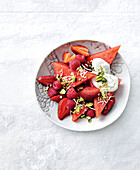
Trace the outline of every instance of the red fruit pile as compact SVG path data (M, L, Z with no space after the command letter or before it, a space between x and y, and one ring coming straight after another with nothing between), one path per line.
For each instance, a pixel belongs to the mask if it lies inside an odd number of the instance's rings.
M111 64L120 46L109 49L102 52L96 53L89 56L89 51L87 47L80 45L72 45L71 48L71 52L65 52L62 57L63 62L53 62L53 68L55 76L51 75L43 76L38 77L38 82L42 83L43 85L47 86L46 90L48 95L52 101L58 102L58 117L61 121L66 117L72 113L72 121L75 121L80 118L87 117L90 123L92 117L93 118L96 116L97 119L101 113L104 115L108 114L115 102L115 98L112 96L114 92L109 93L108 97L105 102L101 99L99 103L98 98L101 98L100 89L96 88L92 83L91 79L97 75L93 73L86 70L91 70L91 63L93 59L97 58L101 58L110 64Z

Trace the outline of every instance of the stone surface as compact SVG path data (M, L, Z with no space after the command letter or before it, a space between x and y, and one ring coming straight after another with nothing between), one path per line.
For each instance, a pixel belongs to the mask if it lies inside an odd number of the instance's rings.
M128 0L123 1L119 0L96 1L70 1L30 0L20 1L0 0L0 78L1 76L0 91L1 96L0 103L0 169L5 170L52 170L56 169L63 170L92 170L96 169L101 170L131 170L133 169L138 170L140 166L139 158L140 152L140 131L139 124L140 120L139 111L139 103L140 83L139 79L140 69L139 49L140 43L139 29L140 25L140 15L139 11L140 5L140 1L136 0L132 1ZM110 126L101 130L93 132L73 132L59 127L47 120L40 110L36 102L34 85L37 71L44 58L51 50L64 43L75 39L91 39L105 42L111 46L122 45L119 51L127 63L130 70L131 78L131 90L129 100L126 109L120 118Z

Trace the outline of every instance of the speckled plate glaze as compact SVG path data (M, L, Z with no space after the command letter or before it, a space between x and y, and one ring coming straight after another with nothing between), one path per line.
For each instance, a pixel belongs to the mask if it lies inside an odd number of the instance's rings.
M125 62L119 53L116 56L112 64L111 65L111 72L123 80L119 86L119 88L115 93L116 102L114 106L108 115L106 116L101 115L98 119L94 118L91 123L88 123L87 119L80 119L76 122L72 122L72 116L70 116L66 117L63 121L59 120L57 116L57 112L58 104L55 102L51 101L45 91L45 86L44 86L36 80L40 76L54 74L52 64L53 61L62 61L62 56L64 52L71 52L71 48L69 48L73 45L81 45L86 46L89 50L90 54L93 54L107 49L111 47L101 42L94 41L88 40L78 40L80 41L75 41L69 42L60 46L51 52L45 59L39 69L37 75L35 83L35 90L38 103L41 109L49 120L50 120L54 123L62 127L70 130L81 131L91 131L100 129L105 127L109 125L119 118L120 114L121 115L125 108L128 100L130 88L130 78L129 71Z

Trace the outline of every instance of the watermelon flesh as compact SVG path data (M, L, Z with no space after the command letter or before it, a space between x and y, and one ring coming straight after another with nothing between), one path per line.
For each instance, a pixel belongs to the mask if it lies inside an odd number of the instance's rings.
M84 108L80 110L80 113L74 113L72 116L72 121L74 121L74 122L83 114L89 109L88 107L84 107Z
M53 62L53 67L55 75L56 77L57 75L58 74L63 76L61 77L69 76L70 79L72 79L72 75L77 78L76 82L71 82L71 87L75 87L94 77L97 75L95 74L87 71L83 71L83 73L79 73L78 71L71 70L68 65L65 64L61 62Z
M110 48L110 49L97 53L96 53L88 57L87 60L87 61L91 62L90 61L96 58L100 58L104 60L108 63L111 64L115 57L120 47L121 46L117 46L113 48Z

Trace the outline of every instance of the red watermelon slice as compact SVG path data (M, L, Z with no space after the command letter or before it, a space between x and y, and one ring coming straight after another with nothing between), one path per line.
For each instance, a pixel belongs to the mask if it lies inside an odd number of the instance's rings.
M71 82L71 87L75 87L92 78L95 76L96 76L96 74L86 71L82 72L84 73L80 73L78 71L74 71L69 68L68 65L65 64L61 62L53 62L53 67L55 75L56 76L58 74L63 76L61 77L69 76L71 79L73 74L75 78L76 76L77 81L76 79L76 82ZM83 76L81 75L83 74Z
M74 122L83 114L89 109L88 107L84 107L81 111L80 109L80 113L74 113L72 116L72 121L74 121Z
M120 47L121 46L117 46L113 48L110 48L110 49L97 53L96 53L88 57L87 56L87 61L90 61L96 58L100 58L104 60L110 64L111 64L116 55L116 54L118 51Z
M109 100L109 99L114 93L115 92L110 92L107 99L105 101L103 100L98 101L98 98L94 98L94 105L96 117L97 118L100 116L104 108ZM119 85L121 81L121 80L120 78L119 81ZM94 86L94 85L93 84L93 86Z

